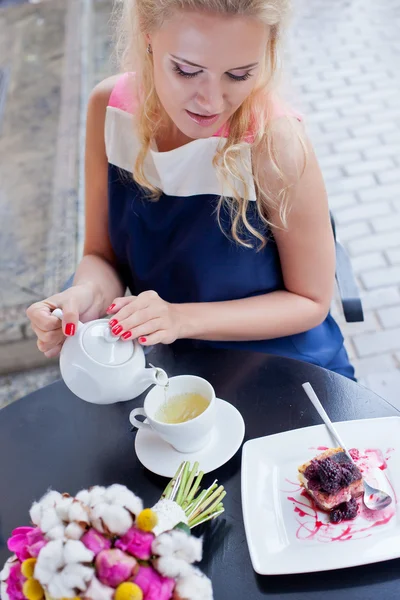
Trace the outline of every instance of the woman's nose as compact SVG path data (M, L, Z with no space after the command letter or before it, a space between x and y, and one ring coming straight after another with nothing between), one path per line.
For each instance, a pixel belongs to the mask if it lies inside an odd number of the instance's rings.
M218 114L223 112L223 92L221 88L221 84L215 81L211 82L204 83L200 89L197 96L197 101L199 105L204 111L210 115Z

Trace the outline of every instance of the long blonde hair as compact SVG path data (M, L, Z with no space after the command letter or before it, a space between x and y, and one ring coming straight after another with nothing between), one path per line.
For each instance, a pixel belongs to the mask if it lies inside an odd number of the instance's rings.
M291 186L286 175L281 169L273 138L271 126L271 99L280 73L281 53L280 47L282 32L288 15L290 0L123 0L116 12L117 28L117 57L122 71L135 71L141 98L136 116L137 127L141 145L133 171L134 180L148 191L148 197L156 201L162 193L147 180L144 168L144 163L152 141L166 116L155 89L152 58L147 49L145 34L155 30L177 10L205 11L231 15L243 15L257 18L270 27L270 34L257 82L251 94L230 118L227 138L222 138L214 159L214 165L221 181L228 181L228 174L239 184L231 188L232 197L220 197L217 210L219 220L222 207L229 210L231 224L231 235L236 242L246 247L252 247L251 236L259 240L259 248L264 247L267 241L264 233L252 226L248 219L249 196L245 179L238 164L249 131L254 130L254 137L252 141L252 152L255 168L252 173L257 193L257 210L265 229L273 226L269 219L270 211L278 211L282 226L286 227L287 223L289 190ZM257 160L257 155L269 158L280 187L272 193L267 187L257 166L261 161ZM305 154L305 142L300 141ZM240 195L237 189L243 190Z

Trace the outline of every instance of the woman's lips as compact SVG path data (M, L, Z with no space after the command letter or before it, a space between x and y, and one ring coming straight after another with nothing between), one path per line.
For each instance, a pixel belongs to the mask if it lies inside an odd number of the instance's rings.
M217 121L220 116L219 114L213 115L208 115L208 116L195 113L192 112L188 110L186 110L187 113L190 118L199 125L206 127L212 125Z

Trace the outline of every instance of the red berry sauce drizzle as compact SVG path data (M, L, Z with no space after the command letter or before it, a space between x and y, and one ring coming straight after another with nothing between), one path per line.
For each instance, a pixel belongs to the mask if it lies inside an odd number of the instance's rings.
M369 537L373 529L388 524L396 513L397 498L393 487L386 473L382 476L387 484L387 490L393 498L392 504L384 510L378 511L372 511L366 508L361 498L357 499L358 509L357 518L350 520L344 520L338 523L330 523L328 513L317 508L315 504L298 482L284 480L292 486L292 490L281 490L287 495L287 499L292 503L297 525L296 538L300 540L311 540L319 542L341 542ZM368 477L368 482L375 487L379 487L379 483L375 477L377 469L387 471L387 462L395 449L389 447L384 455L379 449L367 449L361 452L355 448L349 451L363 475ZM322 452L328 449L327 447L310 448ZM380 481L381 487L383 482L381 476Z

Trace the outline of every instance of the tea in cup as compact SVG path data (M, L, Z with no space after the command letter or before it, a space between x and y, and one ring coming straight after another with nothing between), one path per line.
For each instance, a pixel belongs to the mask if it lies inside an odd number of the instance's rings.
M150 428L179 452L188 453L196 452L204 448L210 440L215 421L215 391L209 382L197 376L184 375L170 378L166 388L155 387L147 394L143 407L132 410L129 417L131 424L139 429ZM137 419L138 415L146 416L148 422L143 422Z

